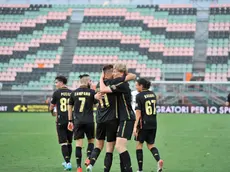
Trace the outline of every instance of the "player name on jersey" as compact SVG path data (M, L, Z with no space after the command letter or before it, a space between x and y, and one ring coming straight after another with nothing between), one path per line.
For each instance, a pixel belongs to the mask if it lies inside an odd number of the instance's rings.
M70 96L71 92L63 92L62 91L61 96Z
M91 96L91 93L89 92L75 92L74 96Z
M147 94L145 95L144 96L145 99L150 98L152 98L156 96L153 94Z

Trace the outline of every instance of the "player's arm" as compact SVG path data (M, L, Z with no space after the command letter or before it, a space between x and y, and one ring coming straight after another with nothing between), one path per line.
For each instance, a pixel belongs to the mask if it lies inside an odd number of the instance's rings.
M56 92L54 92L51 100L49 109L52 115L52 116L56 116L56 113L54 113L54 108L57 101L56 94Z
M100 87L100 91L103 93L124 93L125 91L125 89L124 82L121 82L115 85L107 86L104 84L103 79L100 83L102 87Z
M100 92L100 83L99 81L96 87L94 98L94 99L98 100L102 99L103 93Z
M133 132L134 136L137 136L138 132L138 124L141 118L141 110L136 110L136 120L134 124L134 127Z
M115 78L114 81L116 81L111 83L114 85L106 86L103 80L103 73L100 80L100 92L103 93L124 93L126 90L126 85L125 87L124 82L116 82L121 80L120 79L116 80Z
M133 132L134 136L137 136L138 132L137 127L138 129L138 124L141 118L141 101L139 95L137 95L136 98L136 108L135 106L136 114L136 120L134 124L134 127Z
M72 118L73 110L73 106L72 105L68 105L68 121L71 122L72 122Z
M68 121L69 121L68 125L68 129L71 131L73 131L73 108L74 102L73 93L71 93L69 101L68 110Z
M126 82L131 81L136 79L136 74L130 73L129 73L125 76L125 80L124 81Z
M54 115L53 112L54 114L54 109L55 105L51 103L49 109L52 115Z
M103 78L104 78L104 73L103 71L100 79L100 92L107 93L112 93L112 91L110 87L105 85Z

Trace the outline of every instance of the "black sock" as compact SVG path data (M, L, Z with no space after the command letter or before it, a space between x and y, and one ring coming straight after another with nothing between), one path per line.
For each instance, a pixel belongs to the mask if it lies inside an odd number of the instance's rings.
M121 172L125 172L124 166L121 158L121 154L119 154L120 160L120 170Z
M87 149L87 156L89 159L94 148L94 144L93 143L89 143Z
M94 148L96 149L93 149L90 159L90 163L93 167L97 159L100 154L101 150L98 148Z
M107 152L104 160L104 172L109 172L111 168L113 159L113 153L111 153Z
M61 148L63 157L64 157L66 163L69 163L70 161L69 153L68 148L68 146L66 145L62 145Z
M143 169L143 153L142 149L138 149L137 151L136 149L136 156L138 164L139 170L140 171L144 170Z
M160 156L157 148L155 147L154 147L150 150L152 154L158 163L159 159L160 161Z
M72 144L68 144L69 157L71 160L72 150Z
M82 148L80 147L76 147L76 152L75 153L76 159L77 167L81 167L82 155Z
M126 172L133 172L132 169L131 161L130 156L128 152L129 151L126 151L120 154L121 158L122 163L123 161L124 168Z

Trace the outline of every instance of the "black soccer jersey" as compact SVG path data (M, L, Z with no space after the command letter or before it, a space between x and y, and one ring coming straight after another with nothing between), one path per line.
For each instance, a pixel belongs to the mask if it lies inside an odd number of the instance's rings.
M67 88L68 87L65 87L61 88L55 91L53 94L51 102L52 104L56 105L57 111L57 124L61 125L64 124L68 123L68 104L71 92L72 91Z
M152 91L146 90L141 92L136 96L136 110L140 110L141 112L141 118L139 122L140 128L145 129L155 129L157 126L157 122L156 117L157 113L156 108L156 102L157 104L156 96Z
M116 93L108 93L103 96L102 100L99 101L99 105L98 107L96 119L97 119L97 123L101 123L109 121L116 119L118 119L118 106L117 97ZM123 81L124 81L124 77L120 78L118 78L109 80L105 80L104 82L106 86L111 86L109 85L117 84ZM97 90L99 90L99 83L97 86Z
M120 82L120 83L112 85L110 87L113 93L117 93L118 107L118 112L120 121L133 120L135 120L135 115L132 109L131 103L132 99L131 91L127 82Z
M69 104L70 105L74 106L74 110L73 115L74 124L82 124L93 123L94 121L93 112L93 108L95 101L94 97L95 93L95 91L89 88L85 87L81 87L72 92L70 97Z
M229 102L230 104L230 93L229 93L227 98L227 102Z

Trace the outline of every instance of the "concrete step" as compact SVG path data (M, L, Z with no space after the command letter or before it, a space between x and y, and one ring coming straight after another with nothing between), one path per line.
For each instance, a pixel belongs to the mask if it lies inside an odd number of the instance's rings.
M66 47L65 51L66 49L66 51L70 50L74 48L76 48L76 46L71 46L73 47Z
M62 64L68 64L69 61L72 61L72 57L70 58L66 58L68 57L65 58L64 56L65 60L64 60Z
M68 74L71 71L72 67L72 63L74 54L77 44L78 40L77 42L78 32L79 34L81 24L77 23L70 23L70 27L67 34L67 39L65 43L64 44L64 49L62 54L62 58L60 64L59 71L60 73L64 73Z
M201 61L197 61L193 63L193 69L205 70L206 64L206 62Z

